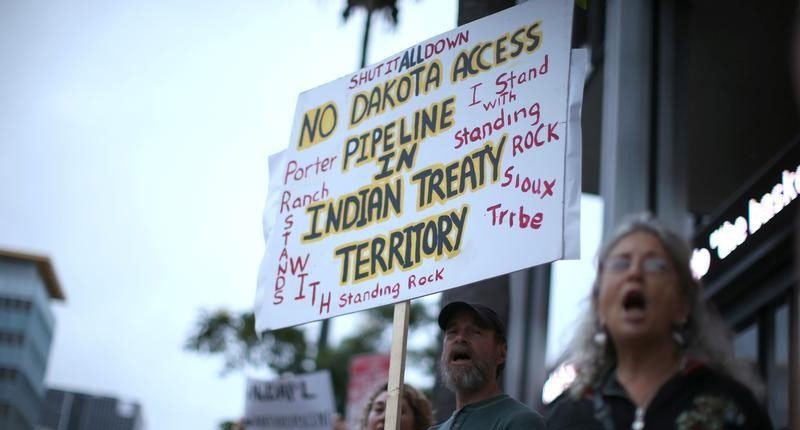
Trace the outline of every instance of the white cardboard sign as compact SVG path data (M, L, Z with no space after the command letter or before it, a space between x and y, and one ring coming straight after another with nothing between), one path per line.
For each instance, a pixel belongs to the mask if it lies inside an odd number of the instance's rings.
M289 148L270 160L271 179L264 220L267 243L260 275L255 315L258 332L295 325L419 297L562 258L574 257L569 239L578 237L576 208L580 191L580 158L579 123L568 126L568 106L572 1L533 0L427 40L372 66L299 95ZM570 150L570 140L579 146Z
M247 430L265 429L308 430L329 430L333 427L334 401L329 371L320 371L312 373L292 376L270 381L248 379L246 395L244 424Z

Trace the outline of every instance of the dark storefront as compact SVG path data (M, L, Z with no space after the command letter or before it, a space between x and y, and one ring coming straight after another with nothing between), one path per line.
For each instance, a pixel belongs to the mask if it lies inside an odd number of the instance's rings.
M766 404L776 429L789 429L790 398L797 398L797 393L790 393L790 387L800 386L797 370L790 367L791 362L797 365L798 331L797 258L797 238L795 233L799 215L797 198L800 191L800 140L796 139L780 152L722 208L713 217L695 237L693 268L703 276L707 296L718 308L736 333L734 343L736 355L753 362L764 379Z

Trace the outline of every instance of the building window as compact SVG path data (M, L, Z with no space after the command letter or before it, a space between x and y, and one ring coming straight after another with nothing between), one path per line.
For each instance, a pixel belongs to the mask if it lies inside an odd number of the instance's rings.
M28 300L19 299L7 297L0 297L0 310L4 310L26 312L30 312L32 306L32 302Z
M21 347L24 343L25 337L23 333L19 332L12 332L0 330L0 345L7 345Z
M789 428L789 383L790 379L789 354L791 342L790 334L789 301L785 299L775 304L769 305L759 309L753 316L757 319L739 331L734 338L734 348L736 356L751 363L761 376L764 382L766 399L764 405L776 430L785 430Z
M759 331L757 323L753 323L738 333L736 335L734 339L734 349L735 355L739 358L747 361L755 366L759 362L758 340Z
M0 382L12 382L16 380L17 375L17 371L16 369L6 368L0 367Z
M767 357L767 407L775 429L780 430L789 428L789 382L790 378L789 369L789 346L790 342L789 327L789 306L787 302L775 309L772 319L774 338L769 352L772 357Z

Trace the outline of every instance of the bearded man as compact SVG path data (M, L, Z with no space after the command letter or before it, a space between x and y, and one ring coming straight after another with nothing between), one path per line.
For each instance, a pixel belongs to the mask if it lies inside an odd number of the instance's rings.
M483 305L460 302L451 302L443 308L438 317L438 324L444 332L442 355L440 361L440 370L444 383L456 396L456 411L444 422L434 426L428 430L483 430L488 429L531 430L546 429L543 418L527 406L500 391L498 379L505 365L507 346L504 324L493 310Z

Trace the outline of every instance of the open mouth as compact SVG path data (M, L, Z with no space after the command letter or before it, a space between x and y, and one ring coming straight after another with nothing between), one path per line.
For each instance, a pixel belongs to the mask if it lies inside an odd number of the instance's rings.
M623 308L627 311L644 311L646 308L646 299L642 291L638 290L632 290L625 294L623 301Z
M450 361L457 364L461 363L465 363L471 361L471 356L468 351L463 349L459 349L451 353L451 357Z

